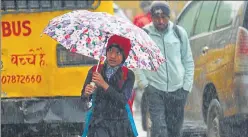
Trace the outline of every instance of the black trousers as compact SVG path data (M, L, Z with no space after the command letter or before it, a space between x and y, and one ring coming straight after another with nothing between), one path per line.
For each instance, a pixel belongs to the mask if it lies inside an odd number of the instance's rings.
M184 108L186 103L187 97L189 92L184 90L183 88L177 90L173 92L169 92L161 91L151 86L149 86L145 89L148 95L147 97L148 101L148 107L152 124L151 131L151 136L154 137L181 137L182 135L181 131L184 119Z

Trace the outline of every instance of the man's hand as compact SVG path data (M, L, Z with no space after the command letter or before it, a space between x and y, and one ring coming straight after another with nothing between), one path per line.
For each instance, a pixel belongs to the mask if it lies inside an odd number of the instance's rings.
M85 95L88 96L92 94L96 88L96 87L93 86L89 84L87 84L85 88Z
M105 81L100 73L96 72L93 73L92 82L95 82L98 86L102 87L105 91L107 90L109 86Z
M186 90L182 87L182 91L184 91L188 93L190 92L187 90Z

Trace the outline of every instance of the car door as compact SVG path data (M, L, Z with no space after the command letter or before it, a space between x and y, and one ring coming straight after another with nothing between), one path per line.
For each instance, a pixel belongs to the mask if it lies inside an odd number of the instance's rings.
M176 24L183 27L186 31L188 35L189 39L190 39L192 35L195 22L196 19L199 13L200 7L201 9L202 1L196 1L194 2L189 2L185 7L181 13L179 15L177 21L176 19ZM190 111L191 113L193 109L194 111L192 103L189 103L193 101L188 101L191 99L188 99L185 109L186 110L185 113L186 117L188 117L187 114L189 113L191 116ZM193 48L192 51L193 56L195 56L195 53ZM189 98L191 98L192 94L189 94ZM191 46L192 48L192 41L190 41ZM195 58L194 59L195 61Z
M235 38L237 33L237 28L235 24L238 23L237 13L244 1L220 1L217 10L216 14L216 18L212 26L214 28L210 47L209 47L212 51L208 53L211 55L208 66L209 70L209 76L214 84L220 100L221 105L226 115L232 115L237 111L235 106L234 93L232 90L233 72L234 54L234 50L236 42Z
M194 26L194 30L193 30L191 38L190 38L192 50L194 56L195 64L195 69L196 77L195 82L196 80L195 86L198 90L203 91L205 86L207 82L206 77L206 65L208 62L211 55L209 53L209 48L211 45L211 40L213 32L212 33L213 28L211 26L215 13L218 3L217 1L204 1L202 4L198 17Z
M205 72L204 65L207 61L208 55L207 50L209 49L203 49L209 46L209 42L211 38L210 24L211 24L214 13L218 2L216 1L194 1L188 5L178 19L178 25L182 26L187 32L189 36L190 40L191 48L195 64L195 69L194 84L192 92L189 96L186 107L186 112L188 112L191 114L189 118L195 119L200 118L198 119L202 119L201 110L203 86L205 82L204 73ZM191 11L196 9L197 6L197 10L194 12ZM188 22L186 21L189 20Z

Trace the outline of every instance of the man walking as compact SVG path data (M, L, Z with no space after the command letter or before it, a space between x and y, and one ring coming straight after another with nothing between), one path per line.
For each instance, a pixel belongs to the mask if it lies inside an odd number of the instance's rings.
M159 67L158 71L154 72L143 70L136 71L136 75L140 75L136 78L140 78L142 79L137 79L138 85L141 85L141 87L145 87L145 91L147 95L147 101L150 116L152 124L151 131L151 137L181 137L181 131L184 119L184 108L187 98L188 93L191 91L193 82L194 68L194 64L192 54L188 37L186 32L183 28L179 26L175 26L170 20L170 8L167 2L163 1L154 1L151 6L152 23L145 26L144 29L156 43L165 57L167 61Z

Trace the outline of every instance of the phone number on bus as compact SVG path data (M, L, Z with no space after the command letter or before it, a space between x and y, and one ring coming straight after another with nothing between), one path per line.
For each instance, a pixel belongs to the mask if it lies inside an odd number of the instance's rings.
M1 76L1 83L4 84L24 84L35 83L33 84L37 83L41 83L42 79L42 76L40 75L5 75Z

